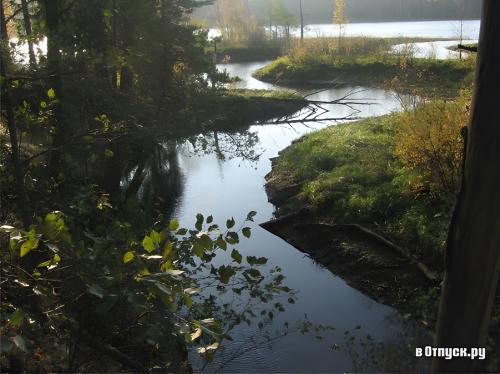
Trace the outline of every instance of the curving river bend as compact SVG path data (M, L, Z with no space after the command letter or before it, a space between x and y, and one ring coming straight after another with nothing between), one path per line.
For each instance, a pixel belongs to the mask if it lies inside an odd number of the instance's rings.
M265 222L273 217L275 207L267 201L264 176L271 171L271 159L294 140L307 133L331 125L331 121L303 125L254 125L248 130L253 138L252 148L261 156L255 161L247 161L241 158L234 148L229 147L236 157L227 157L223 160L214 153L195 155L187 144L180 149L179 162L183 177L184 191L174 214L186 225L194 224L196 213L211 214L221 223L230 216L241 222L249 211L258 211L251 239L244 241L237 247L243 255L266 256L272 265L281 267L286 279L286 285L298 291L297 303L287 306L286 311L275 318L271 329L280 330L286 320L291 324L305 317L313 323L333 326L335 330L321 334L325 339L316 339L314 334L290 334L270 343L253 327L240 326L232 334L234 341L228 342L216 355L214 362L205 367L195 352L189 356L195 370L237 372L339 372L393 369L406 360L413 366L414 348L427 339L421 329L403 318L393 309L372 300L349 286L340 278L320 266L290 245L259 227L257 223ZM379 89L356 87L332 88L312 95L308 99L326 101L337 99L351 93L350 101L357 100L371 105L354 105L350 108L339 105L327 105L327 117L342 117L352 114L358 117L380 116L402 108L395 93ZM455 21L439 21L348 25L348 34L371 36L392 36L455 37ZM268 62L223 64L218 68L241 78L232 88L265 89L272 90L280 87L254 79L251 74ZM383 356L372 341L382 342L387 350L395 352L394 361L385 367L369 358L366 351L375 352L375 360ZM421 43L415 47L430 50L440 58L453 57L446 48L450 42L436 43ZM480 21L465 21L466 38L477 38ZM312 25L308 30L310 35L327 34L332 30L332 26ZM348 338L353 335L360 339L353 343ZM332 349L332 344L337 344L339 349ZM312 92L304 90L303 95ZM374 340L366 339L368 334Z
M369 335L379 341L397 341L405 327L395 310L375 302L349 286L341 279L319 265L287 243L254 224L252 239L244 241L237 247L243 255L266 256L271 264L280 266L286 278L286 285L298 291L297 303L288 306L285 312L275 318L273 328L280 329L286 320L292 324L305 316L313 323L334 326L335 330L326 334L323 340L316 339L314 334L291 334L275 341L271 344L264 344L265 339L255 332L255 328L240 327L232 335L235 341L227 343L225 349L218 352L215 361L206 370L237 372L316 372L352 370L355 364L352 353L345 344L345 331L355 332L362 337ZM216 221L222 222L230 216L241 222L249 211L257 210L256 223L267 221L273 217L275 207L268 202L264 186L264 177L271 169L271 159L295 139L311 131L328 126L330 122L302 125L255 125L248 130L259 138L255 147L261 155L258 161L252 162L243 160L239 157L222 161L215 154L193 155L188 146L181 148L179 159L184 181L183 195L174 214L186 225L193 224L197 213L214 215ZM330 101L355 91L349 100L358 99L372 105L355 105L351 108L339 105L329 105L329 116L345 116L359 110L356 116L367 117L385 114L400 109L400 103L392 92L377 89L354 87L344 87L324 91L309 97L313 100ZM251 78L251 73L267 63L259 63L229 64L219 67L243 79L234 86L239 88L262 89L280 88ZM191 357L194 365L201 364L194 353ZM338 344L341 350L332 350L332 344Z

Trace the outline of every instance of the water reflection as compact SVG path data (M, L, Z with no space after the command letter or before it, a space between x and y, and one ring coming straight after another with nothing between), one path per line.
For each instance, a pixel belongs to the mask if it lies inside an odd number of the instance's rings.
M238 247L241 254L268 258L270 266L280 266L290 288L298 291L296 303L288 305L285 311L274 318L264 332L254 326L240 325L230 333L234 341L226 341L225 348L217 352L214 362L205 366L195 351L189 355L195 370L214 372L301 372L350 371L359 364L353 360L367 350L357 343L354 349L358 356L353 355L349 342L344 341L344 331L356 331L358 325L362 326L363 334L371 336L377 342L391 342L406 326L403 320L388 318L397 314L393 309L375 302L346 284L343 280L321 267L285 242L254 224L251 228L253 233L251 240L244 240ZM185 227L193 226L196 214L213 215L215 221L221 222L230 217L241 223L248 212L254 210L258 212L254 222L262 222L272 218L275 208L268 202L264 187L264 177L271 169L270 159L300 136L331 124L326 120L307 123L251 126L248 130L232 133L211 132L191 139L180 145L167 143L138 152L125 169L121 184L122 189L150 204L159 196L163 202L176 201L174 214ZM338 87L323 91L303 90L313 100L330 101L349 95L352 106L324 104L328 109L324 116L344 117L353 113L362 117L381 115L400 108L399 102L393 94L384 90L353 87ZM249 79L238 82L242 88L258 88L260 84L253 81L250 72L266 63L254 64L226 64L236 75ZM315 324L334 326L335 330L301 333L300 329L290 328L285 335L285 322L291 326L306 319ZM342 349L332 349L336 343ZM308 115L301 112L297 116Z
M465 58L468 54L465 52L461 52L449 49L457 46L461 43L468 44L478 43L478 39L472 39L464 41L457 40L445 41L427 42L404 44L398 44L393 46L392 51L397 54L399 53L410 52L413 57L420 58L434 58L443 60L446 59L452 59Z
M480 24L480 20L465 20L461 22L457 20L441 20L439 21L379 22L351 23L347 25L344 30L345 36L352 37L380 37L384 38L393 37L437 38L444 38L449 39L458 38L462 32L463 39L477 39L479 35ZM337 37L339 31L337 25L331 24L311 24L305 26L304 35L306 38L327 37ZM291 35L296 38L300 37L300 28L296 27L291 29ZM209 31L209 37L213 38L221 34L216 28Z
M400 332L404 322L388 319L395 311L370 299L349 286L341 279L319 266L287 243L256 225L252 226L252 239L243 241L238 248L243 255L263 256L269 258L269 264L281 266L288 286L298 291L296 304L289 305L283 313L276 317L265 334L253 326L238 326L231 334L234 340L226 343L225 348L217 353L214 362L204 367L195 352L191 356L194 368L212 372L314 372L351 371L354 363L343 339L345 330L354 331L357 325L363 326L363 333L371 335L377 342L386 342ZM262 222L272 218L275 208L268 202L264 187L264 177L271 169L270 158L276 157L280 151L300 136L329 125L331 121L272 125L254 125L243 135L249 138L252 133L259 157L250 162L244 162L233 150L227 157L222 150L234 139L218 136L217 143L212 135L206 148L214 152L192 153L191 144L181 146L179 150L179 165L185 177L183 200L177 207L175 214L185 226L193 224L196 213L212 214L217 222L233 216L238 222L244 219L248 211L255 210L259 212L254 221ZM350 101L358 101L350 106L325 104L328 110L325 116L345 117L354 112L361 117L376 116L400 109L400 102L393 93L378 89L366 89L358 87L338 87L319 92L309 89L303 90L312 100L331 101L350 94ZM297 321L304 320L305 314L312 323L335 326L335 330L322 333L323 339L316 339L316 332L303 334L297 331L282 335L286 321L292 327ZM265 64L229 64L223 66L240 77L250 77L253 70ZM260 83L255 83L253 79L238 82L240 88L258 88ZM331 349L335 342L341 346L340 350Z
M155 143L151 144L147 147L142 147L134 152L132 157L125 160L121 170L120 188L128 197L133 196L137 197L146 210L153 211L157 211L165 214L169 214L175 205L179 203L182 195L183 185L183 180L178 160L177 149L177 144L173 141L162 143Z

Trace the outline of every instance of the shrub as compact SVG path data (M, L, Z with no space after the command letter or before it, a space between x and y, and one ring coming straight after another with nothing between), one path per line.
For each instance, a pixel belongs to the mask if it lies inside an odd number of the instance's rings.
M395 153L402 164L419 174L414 185L419 189L425 189L434 192L445 191L452 192L457 189L460 177L463 142L461 134L461 128L466 125L469 111L467 104L469 93L465 92L455 101L438 100L418 105L413 110L406 110L400 119L396 137Z

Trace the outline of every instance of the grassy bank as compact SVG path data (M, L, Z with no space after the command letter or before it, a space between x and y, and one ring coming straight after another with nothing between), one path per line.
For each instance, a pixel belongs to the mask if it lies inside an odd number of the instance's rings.
M422 181L426 178L400 160L395 154L397 147L398 129L406 114L394 114L386 116L333 126L304 137L282 152L268 178L268 189L271 199L278 202L283 214L305 207L310 208L320 221L330 223L360 224L382 234L434 268L441 269L443 251L454 198L454 192L436 191ZM282 191L294 191L284 196L280 196Z
M305 103L298 101L302 97L288 91L252 90L242 90L228 90L218 96L212 97L206 106L207 110L207 116L217 129L222 131L227 130L239 130L254 122L267 120L294 113L302 108Z
M280 46L276 45L270 45L266 46L224 46L218 50L217 57L217 63L226 62L236 62L234 63L256 61L271 60L275 59L282 54L282 50Z
M412 48L410 43L416 41L407 39L385 39L351 38L341 42L340 47L338 40L320 39L308 41L302 45L295 45L288 55L279 58L255 73L254 77L267 82L300 85L311 83L357 84L367 86L375 86L390 85L399 90L409 91L413 88L438 88L443 91L455 91L472 81L474 68L474 57L461 60L440 60L429 58L414 58L415 52ZM390 49L392 45L405 43L408 47L395 54L391 53ZM398 85L402 80L405 85Z

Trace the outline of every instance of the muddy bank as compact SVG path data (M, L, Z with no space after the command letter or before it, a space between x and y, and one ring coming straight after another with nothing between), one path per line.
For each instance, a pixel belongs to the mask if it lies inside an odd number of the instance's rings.
M422 307L419 303L419 295L427 294L429 290L439 286L439 277L425 266L409 256L394 244L376 234L358 225L339 225L325 224L318 221L313 212L307 209L302 210L262 224L263 228L280 237L301 251L308 254L320 264L326 267L342 278L352 287L357 289L378 302L391 306L405 313L414 314Z

